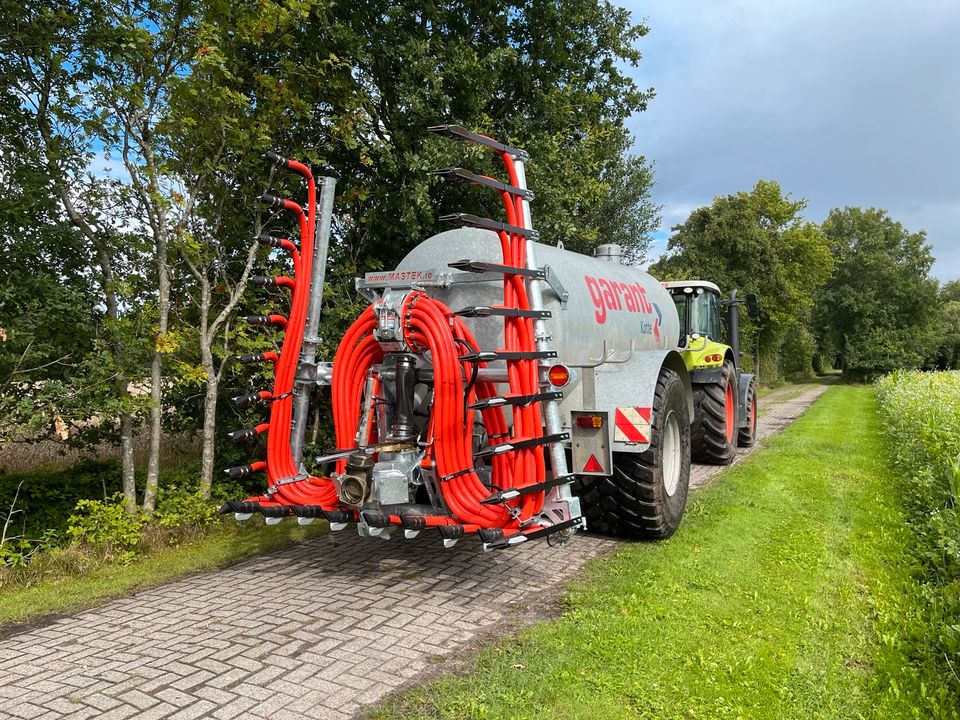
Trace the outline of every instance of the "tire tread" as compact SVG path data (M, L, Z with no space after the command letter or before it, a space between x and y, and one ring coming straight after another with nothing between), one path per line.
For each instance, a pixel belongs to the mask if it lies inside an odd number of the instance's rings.
M732 443L727 443L725 415L727 382L736 382L736 371L732 363L728 362L723 365L724 381L720 383L701 384L694 387L694 402L695 414L691 429L692 458L697 462L722 465L731 463L736 456L737 432ZM734 384L734 397L736 403L737 389Z
M679 516L666 506L661 476L654 463L662 440L660 432L652 432L650 448L640 454L614 453L613 474L609 476L577 476L574 482L574 493L580 497L582 511L586 517L589 531L610 535L633 538L662 539L672 535L679 523L688 488L689 476L689 455L682 459L681 478L676 494L682 494ZM679 376L672 370L664 368L659 376L654 396L652 426L654 426L671 390L683 392ZM684 415L681 419L681 434L689 424L684 400Z

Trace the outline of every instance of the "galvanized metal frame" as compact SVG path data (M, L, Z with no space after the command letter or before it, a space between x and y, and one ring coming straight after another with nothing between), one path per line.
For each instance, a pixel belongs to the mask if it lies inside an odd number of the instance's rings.
M321 339L317 336L320 317L331 228L336 179L324 176L321 180L321 191L317 209L318 220L315 224L314 248L309 300L305 318L305 326L300 358L295 376L291 434L290 439L291 452L295 463L305 472L302 460L303 441L309 414L311 390L318 381L319 371L316 361L316 352Z

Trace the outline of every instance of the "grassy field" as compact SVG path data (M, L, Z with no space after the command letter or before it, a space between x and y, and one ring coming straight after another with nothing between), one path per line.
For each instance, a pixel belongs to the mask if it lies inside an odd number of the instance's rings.
M901 515L897 485L885 464L873 389L865 387L835 387L766 448L694 497L680 532L667 542L630 544L614 557L594 562L567 596L564 614L558 621L540 624L481 653L469 674L444 677L403 694L371 713L378 720L401 718L652 718L662 719L767 718L958 718L960 711L945 677L937 674L916 592L918 570L910 556L911 537Z
M103 564L82 575L68 575L26 586L14 585L0 588L0 627L14 623L27 621L46 615L68 612L96 605L104 600L158 584L190 573L212 569L235 563L250 556L282 548L326 532L326 522L318 522L303 528L289 520L277 526L239 527L226 524L222 530L193 542L165 548L137 557L126 565Z

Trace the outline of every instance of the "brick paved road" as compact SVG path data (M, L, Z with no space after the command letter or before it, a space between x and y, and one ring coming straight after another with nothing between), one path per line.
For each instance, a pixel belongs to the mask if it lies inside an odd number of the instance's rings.
M220 571L190 577L10 636L0 643L0 718L261 718L346 718L427 670L438 659L511 618L522 617L527 606L542 610L543 598L557 595L587 559L615 549L616 541L583 535L561 550L536 542L507 553L479 554L474 543L464 542L445 552L436 538L410 541L362 539L344 531ZM790 423L826 388L817 385L797 398L768 409L761 417L759 434L765 437ZM720 470L695 465L692 481L699 488Z

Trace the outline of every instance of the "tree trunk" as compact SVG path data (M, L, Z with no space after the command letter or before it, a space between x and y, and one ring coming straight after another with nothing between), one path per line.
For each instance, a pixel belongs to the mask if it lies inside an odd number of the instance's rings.
M92 244L96 259L90 259L91 267L99 269L100 279L104 296L107 317L114 322L118 320L120 303L116 287L112 255L106 242L104 229L91 224L76 207L70 193L70 185L65 179L53 149L55 144L47 114L49 106L49 87L40 95L37 116L38 127L47 152L46 165L70 223L81 231ZM125 510L133 515L137 509L134 451L134 424L132 414L124 411L119 417L123 491ZM111 353L120 366L124 352L123 342L115 336L109 344ZM118 397L128 396L128 382L121 373L116 382Z
M167 255L167 245L165 229L155 227L156 257L156 264L158 276L158 326L157 339L151 365L151 402L149 432L149 449L145 487L142 509L148 515L152 515L155 509L159 475L159 459L162 434L163 389L162 384L163 378L162 365L165 339L168 329L170 283Z
M319 403L314 403L313 424L311 431L311 442L314 446L318 443L321 421L321 419Z
M210 370L207 377L204 404L204 413L202 435L202 459L200 485L200 491L204 499L209 500L211 496L215 459L216 419L217 399L219 380L216 372Z
M229 317L243 293L256 256L257 244L253 242L249 249L244 269L239 282L231 291L229 301L216 318L211 323L212 289L207 268L199 269L185 253L182 258L200 286L199 315L199 339L202 366L206 375L202 437L200 491L205 499L209 499L211 494L215 461L216 422L219 382L228 362L226 356L229 343ZM213 353L213 344L222 326L224 330L224 358L217 369Z
M135 478L134 449L134 427L133 418L130 413L123 413L120 417L120 435L122 470L122 479L124 499L124 506L127 512L131 514L135 513L137 509L137 504Z
M215 369L211 345L211 338L206 332L207 328L203 326L200 339L202 365L206 374L206 380L202 434L202 458L200 484L200 491L204 499L210 500L214 472L215 452L216 413L218 396L219 374ZM203 299L209 301L208 283L204 285ZM206 326L207 313L201 308L202 324Z

